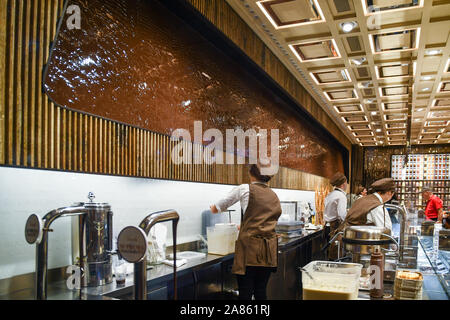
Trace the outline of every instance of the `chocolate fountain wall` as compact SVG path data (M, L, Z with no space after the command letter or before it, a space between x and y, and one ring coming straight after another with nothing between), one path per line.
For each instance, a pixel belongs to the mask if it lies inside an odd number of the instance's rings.
M225 135L225 129L280 129L280 165L329 178L337 170L343 171L343 161L341 153L310 123L289 111L289 106L248 73L246 69L220 51L198 33L156 1L133 0L129 1L91 1L70 1L69 4L77 4L81 9L81 30L71 30L63 23L49 61L45 79L45 89L52 100L62 106L168 135L176 128L186 128L192 132L194 120L201 120L204 129L217 128Z

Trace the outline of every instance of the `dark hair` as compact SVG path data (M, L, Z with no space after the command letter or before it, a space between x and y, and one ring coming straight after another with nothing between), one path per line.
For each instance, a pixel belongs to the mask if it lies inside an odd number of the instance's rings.
M265 175L261 175L261 174L260 170L256 164L252 164L250 167L249 172L253 177L259 181L264 182L269 182L272 177L272 176Z
M365 188L366 190L366 188L360 185L356 190L356 195L360 195L364 190Z
M428 192L433 193L433 192L432 188L428 186L424 186L422 189L422 193L424 192Z

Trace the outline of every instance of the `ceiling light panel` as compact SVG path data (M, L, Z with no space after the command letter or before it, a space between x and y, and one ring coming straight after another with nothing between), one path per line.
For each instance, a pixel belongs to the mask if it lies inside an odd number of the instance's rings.
M403 30L392 32L376 34L370 34L369 39L371 47L373 53L379 53L395 51L399 51L414 50L418 48L418 43L420 31L420 28L417 29Z
M364 115L348 115L350 116L346 116L342 117L343 121L347 123L353 123L366 122L368 121L366 116Z
M391 87L387 87L379 88L380 92L380 95L384 97L395 96L401 96L408 95L409 91L409 87L407 86L389 86Z
M289 28L296 27L308 24L319 23L325 21L322 11L317 0L267 0L265 1L260 1L256 2L259 8L274 27L276 29Z
M387 79L399 77L408 77L412 76L412 65L407 63L396 63L398 64L394 64L383 66L376 66L375 69L377 73L377 78L380 79Z
M406 128L406 123L402 122L394 122L390 123L386 123L386 128L389 129L401 129Z
M361 0L365 14L368 15L381 13L389 11L396 11L405 10L423 7L423 0L365 0Z
M438 92L450 92L450 81L443 81L445 82L441 82L439 86Z
M297 58L302 62L307 62L320 60L333 59L340 58L341 57L336 45L334 39L329 39L331 40L318 41L306 43L292 44L288 45Z
M331 101L346 100L357 99L358 97L356 91L353 89L343 89L345 90L341 90L327 91L325 93L326 98Z
M353 104L355 105L346 105L334 106L335 110L339 113L355 113L364 112L362 105L358 104Z
M332 84L347 83L351 82L351 78L346 68L341 70L336 70L320 72L311 72L310 74L313 80L319 85L328 84Z
M389 102L387 103L382 103L383 110L386 111L390 111L394 110L395 111L406 110L408 106L408 103L406 102Z
M432 107L435 108L450 107L450 99L435 99L433 102Z
M428 118L431 119L449 119L450 117L450 110L446 111L432 111L428 113Z
M446 127L449 123L450 121L446 120L440 120L435 121L428 121L425 123L425 127Z
M370 131L371 129L370 125L366 124L350 124L352 125L348 125L349 130L356 131L365 130L369 129Z

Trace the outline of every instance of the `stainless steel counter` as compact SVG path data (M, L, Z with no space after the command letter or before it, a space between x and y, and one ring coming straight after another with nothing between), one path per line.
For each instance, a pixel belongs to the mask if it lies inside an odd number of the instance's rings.
M81 290L71 290L67 288L66 281L53 282L48 284L48 300L109 300L132 295L133 289L133 273L128 274L124 285L117 285L115 280L111 283L102 286L82 288ZM203 258L193 259L181 267L177 268L177 277L181 277L196 268L205 268L220 262L233 260L234 254L223 256L208 254ZM147 285L149 286L155 283L163 281L171 281L173 274L173 267L162 264L153 266L147 270ZM304 230L301 236L289 239L280 238L279 243L279 250L283 250L297 245L322 232L322 228L318 230ZM18 291L13 291L4 295L0 295L0 300L32 300L34 297L34 288L28 288Z
M419 244L417 254L417 267L413 268L397 268L404 270L418 271L422 273L424 278L423 283L423 289L422 300L450 300L449 286L448 288L450 275L448 272L448 264L447 269L443 269L437 262L431 254L433 241L433 237L418 236ZM393 283L384 282L385 294L393 294ZM360 300L370 300L369 292L360 290L359 297ZM440 252L440 255L448 255L450 252ZM430 246L430 241L431 243L431 249Z

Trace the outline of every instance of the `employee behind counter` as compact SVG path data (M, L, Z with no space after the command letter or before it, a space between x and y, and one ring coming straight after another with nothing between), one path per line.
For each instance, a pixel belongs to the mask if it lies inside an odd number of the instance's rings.
M375 181L369 188L371 194L358 199L355 202L348 212L344 220L334 232L330 234L331 239L338 233L344 230L347 226L362 225L369 225L388 228L387 229L392 230L392 223L389 214L384 205L387 202L393 197L395 190L394 180L390 178L386 178ZM335 246L334 242L331 246Z
M278 262L278 242L275 230L278 219L282 212L280 202L278 197L267 184L272 176L268 175L262 175L261 171L270 172L270 165L258 163L250 165L250 184L243 184L232 189L226 197L210 207L212 213L222 212L235 203L239 201L244 212L239 234L235 247L235 252L232 273L236 274L238 283L240 300L251 300L252 296L257 300L267 300L266 289L271 273L276 271Z

